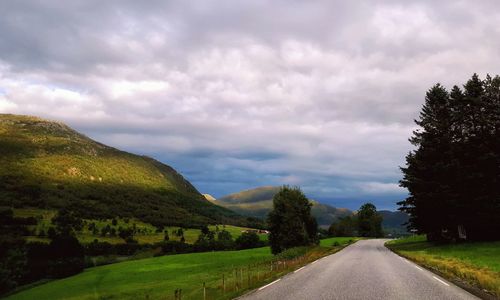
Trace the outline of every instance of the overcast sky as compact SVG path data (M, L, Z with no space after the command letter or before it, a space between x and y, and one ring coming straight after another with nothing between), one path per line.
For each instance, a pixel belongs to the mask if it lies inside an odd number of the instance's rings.
M136 153L149 155L177 169L201 191L217 197L257 186L289 184L301 186L308 196L340 207L357 208L362 202L372 201L380 208L394 209L407 193L396 184L401 176L398 167L404 164L404 157L411 147L408 141L427 89L439 81L447 87L463 83L475 72L482 76L500 73L500 1L242 1L88 1L12 1L0 1L0 113L27 114L62 121L100 142Z

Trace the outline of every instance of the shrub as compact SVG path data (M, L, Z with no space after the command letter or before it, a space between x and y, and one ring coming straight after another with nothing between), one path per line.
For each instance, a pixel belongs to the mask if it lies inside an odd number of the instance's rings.
M193 252L193 246L189 245L189 244L177 241L165 241L167 242L163 242L156 244L159 245L162 249L162 253L165 254L182 253L186 253Z
M305 255L308 250L311 248L304 246L300 246L302 247L296 247L287 249L280 253L276 255L276 258L280 260L286 260L295 258L301 256Z
M258 235L254 232L243 232L235 241L235 245L237 250L255 248L264 246L264 242L261 241Z

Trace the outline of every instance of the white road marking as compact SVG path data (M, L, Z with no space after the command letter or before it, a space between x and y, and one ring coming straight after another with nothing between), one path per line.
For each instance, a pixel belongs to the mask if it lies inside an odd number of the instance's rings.
M274 281L258 289L259 291L277 282L281 280L282 279L278 279Z
M433 276L434 279L447 286L449 286L449 284L440 279L435 276Z
M305 268L306 267L302 267L298 269L293 272L296 273Z
M316 260L312 262L311 265L317 262L319 260Z
M415 265L414 266L414 267L420 270L424 270L423 269Z

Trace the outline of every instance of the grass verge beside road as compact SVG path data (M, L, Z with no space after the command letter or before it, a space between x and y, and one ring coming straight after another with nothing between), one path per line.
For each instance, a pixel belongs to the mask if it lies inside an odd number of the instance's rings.
M203 283L206 287L206 299L231 299L247 291L263 285L323 256L337 252L356 238L331 238L322 241L319 246L310 248L304 247L291 249L277 256L273 256L268 247L238 251L225 251L172 255L131 261L86 269L83 273L64 279L52 281L12 295L6 299L175 299L175 290L182 290L182 299L203 299Z
M427 242L425 236L415 236L406 238L394 240L387 242L386 246L395 252L429 269L436 271L452 280L464 282L468 284L489 292L497 297L500 297L500 242L483 242L469 243L447 244L436 244Z

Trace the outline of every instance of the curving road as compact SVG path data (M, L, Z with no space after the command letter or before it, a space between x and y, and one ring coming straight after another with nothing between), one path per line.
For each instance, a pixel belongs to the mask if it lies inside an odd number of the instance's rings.
M393 253L384 246L385 240L363 240L347 247L339 252L316 261L296 271L269 285L262 287L240 298L243 299L281 299L285 300L324 299L422 299L428 300L435 299L444 300L479 299L473 295L438 276Z

